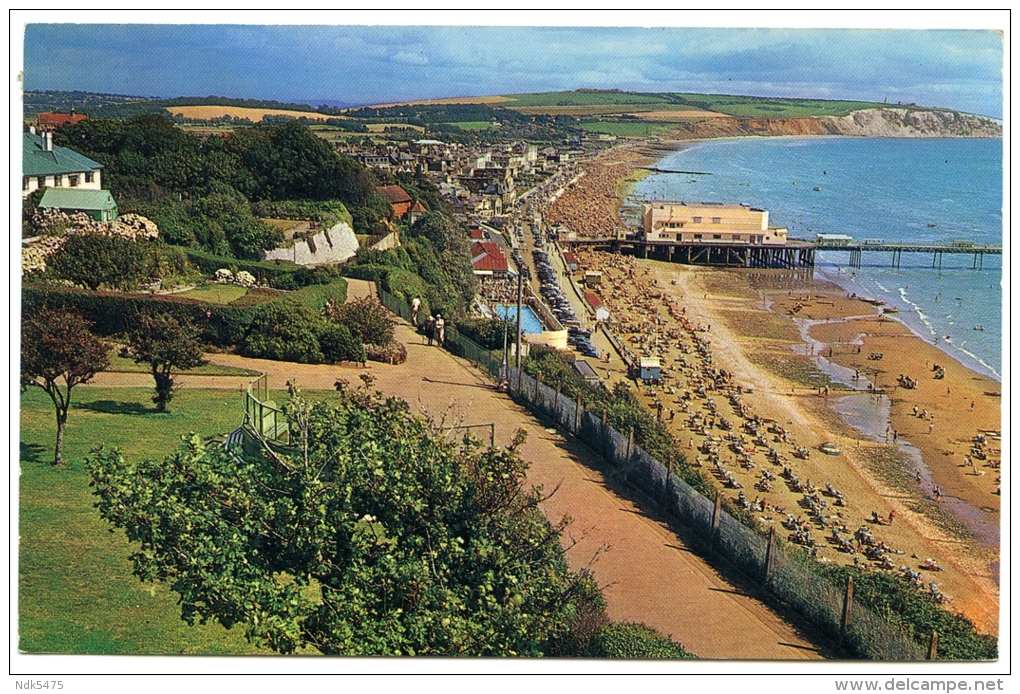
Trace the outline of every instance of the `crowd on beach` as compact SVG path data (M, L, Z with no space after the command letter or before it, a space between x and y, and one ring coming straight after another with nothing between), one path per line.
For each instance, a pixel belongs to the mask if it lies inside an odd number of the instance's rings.
M612 315L611 329L624 349L624 360L633 367L642 356L659 358L660 379L640 385L638 395L688 452L691 466L703 468L735 504L754 516L764 529L775 525L788 541L801 545L807 553L823 562L851 563L862 568L895 572L906 580L921 584L924 580L920 570L942 571L934 559L911 556L917 566L907 565L907 550L891 547L878 536L880 527L893 524L896 515L857 508L831 480L813 484L800 463L820 453L797 442L782 423L758 415L744 397L753 390L713 363L711 326L688 315L682 294L663 286L633 257L580 248L575 250L580 272L597 271L603 273L598 295ZM939 599L947 599L932 581L926 587Z
M600 159L580 165L583 175L550 205L544 211L545 221L551 225L562 225L580 237L589 238L614 238L627 231L616 212L615 206L605 202L617 199L617 187L619 179L633 172L629 166L621 162L609 163Z

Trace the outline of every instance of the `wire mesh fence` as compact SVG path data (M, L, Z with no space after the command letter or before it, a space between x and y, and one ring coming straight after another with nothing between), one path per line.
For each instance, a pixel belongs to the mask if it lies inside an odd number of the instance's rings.
M833 635L862 655L875 660L924 660L926 650L893 624L862 605L854 605L851 618L844 629L844 587L836 585L810 568L808 562L814 561L801 547L778 540L770 540L742 523L668 470L661 462L640 448L631 433L623 434L573 400L511 365L504 364L499 356L452 330L448 334L445 347L450 351L478 365L506 386L516 399L583 441L631 484L653 499L660 500L667 513L687 530L705 539L716 552L773 595L821 629ZM379 288L379 294L383 305L410 321L410 309L405 302Z

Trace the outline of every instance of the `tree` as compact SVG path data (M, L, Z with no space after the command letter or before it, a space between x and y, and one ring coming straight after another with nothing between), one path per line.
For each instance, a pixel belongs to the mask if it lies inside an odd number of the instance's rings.
M566 521L551 525L540 513L541 490L523 488L526 466L518 454L523 434L508 448L484 448L474 436L452 443L434 424L412 414L407 402L369 392L370 376L361 390L340 383L336 401L309 405L297 396L284 405L291 427L292 452L278 453L267 447L255 456L204 445L196 438L164 461L127 461L115 450L95 449L86 462L102 515L141 547L132 557L134 572L142 581L162 581L178 594L186 622L216 620L226 627L241 626L251 642L285 653L311 648L333 655L544 655L569 632L573 619L598 592L589 574L574 574L566 567L560 535Z
M190 322L178 320L169 314L139 314L134 321L134 326L128 333L129 344L122 350L122 356L133 358L137 364L148 364L154 377L156 394L152 399L159 411L165 411L167 404L172 400L176 386L173 372L191 369L206 362L202 359L202 346L198 336L198 331Z
M363 343L384 346L388 345L393 339L396 324L390 315L374 297L362 297L364 298L336 305L332 303L327 306L326 317L347 327L355 337Z
M108 345L89 332L92 324L73 311L44 309L22 322L21 341L21 389L33 386L41 388L49 395L55 406L57 430L53 466L63 466L62 451L64 434L72 390L76 385L89 382L98 373L109 366Z

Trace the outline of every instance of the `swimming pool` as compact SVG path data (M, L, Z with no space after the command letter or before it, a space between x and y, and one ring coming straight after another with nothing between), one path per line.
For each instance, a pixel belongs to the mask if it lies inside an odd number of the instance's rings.
M527 306L522 306L521 329L523 334L537 334L543 332L544 328L539 318L531 308ZM517 318L517 309L516 305L496 305L494 308L497 315L515 323Z

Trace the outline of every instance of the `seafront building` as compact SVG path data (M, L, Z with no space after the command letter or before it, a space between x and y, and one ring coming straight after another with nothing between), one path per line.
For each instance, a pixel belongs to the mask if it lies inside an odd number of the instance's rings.
M690 204L683 202L662 202L645 205L643 209L643 240L702 244L713 243L751 245L785 245L787 240L787 228L768 226L768 211L750 206L715 203Z

